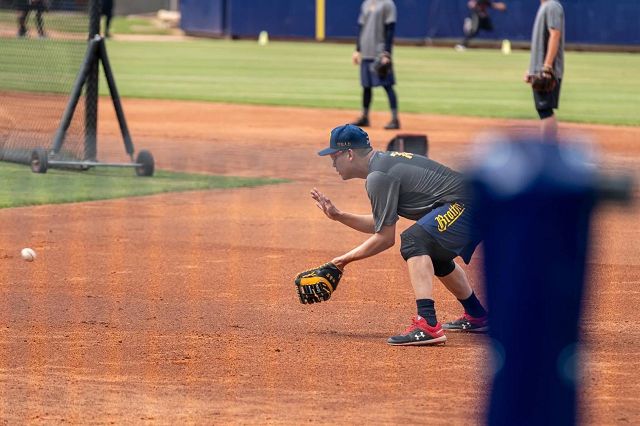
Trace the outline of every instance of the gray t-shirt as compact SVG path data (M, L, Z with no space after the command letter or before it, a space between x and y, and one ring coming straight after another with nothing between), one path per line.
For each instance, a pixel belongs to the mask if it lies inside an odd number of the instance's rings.
M447 202L467 200L464 183L461 174L441 164L423 156L407 153L376 151L371 158L369 164L369 171L365 185L371 203L375 226L375 232L379 232L383 225L391 225L397 222L400 216L413 220L418 220L434 208Z
M564 70L564 54L565 32L564 11L562 5L556 0L548 0L543 3L539 7L533 27L531 43L531 54L529 70L529 74L535 74L542 69L547 51L549 36L549 28L561 31L561 38L559 48L554 63L554 72L557 78L562 78Z
M362 3L360 14L358 20L358 24L362 26L359 42L360 46L360 54L363 59L375 59L377 55L384 51L385 37L385 33L384 28L386 24L395 23L397 14L395 5L392 0L366 0Z

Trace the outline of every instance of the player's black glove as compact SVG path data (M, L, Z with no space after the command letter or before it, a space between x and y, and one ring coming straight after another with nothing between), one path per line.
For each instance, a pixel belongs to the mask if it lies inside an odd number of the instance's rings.
M552 67L545 67L539 72L531 76L530 77L531 84L534 91L543 92L550 92L554 90L557 84L557 81Z
M332 263L329 262L322 265L299 273L295 278L295 284L301 304L311 304L329 300L332 294L336 289L339 282L342 276L342 271Z
M391 55L387 52L383 52L376 57L372 65L373 71L377 74L380 79L384 79L391 72L392 68L392 64Z

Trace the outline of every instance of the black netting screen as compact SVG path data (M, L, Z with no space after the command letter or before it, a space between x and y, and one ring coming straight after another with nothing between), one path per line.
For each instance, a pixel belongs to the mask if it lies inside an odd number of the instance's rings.
M74 82L82 64L86 51L89 25L88 0L0 0L0 160L22 162L28 162L31 150L36 147L51 148L55 134L67 105ZM64 140L60 158L82 159L84 155L85 127L85 100L82 95Z

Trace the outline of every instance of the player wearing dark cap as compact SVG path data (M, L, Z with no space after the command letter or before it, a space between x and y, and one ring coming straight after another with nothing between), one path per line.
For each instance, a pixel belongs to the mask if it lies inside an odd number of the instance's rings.
M326 195L314 188L310 194L326 216L354 229L371 235L366 241L348 252L333 259L331 263L342 271L351 262L373 256L395 245L396 224L400 216L417 222L401 233L400 252L407 264L417 306L417 314L404 332L389 338L388 343L392 345L426 345L446 342L444 329L483 332L488 330L487 312L477 298L471 287L465 272L453 259L459 256L468 264L479 241L473 238L470 219L472 207L461 174L437 162L423 156L401 152L384 152L372 150L367 132L356 126L349 124L332 129L329 147L319 152L320 156L330 156L333 166L344 181L355 178L365 179L365 187L371 203L372 213L364 215L350 213L339 210ZM465 312L460 319L441 325L437 320L433 297L433 278L435 274L445 286L462 304Z

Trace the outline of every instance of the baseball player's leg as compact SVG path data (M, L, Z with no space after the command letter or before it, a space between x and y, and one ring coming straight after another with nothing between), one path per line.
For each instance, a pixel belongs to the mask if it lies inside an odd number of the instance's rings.
M110 28L113 15L113 0L103 0L102 5L102 9L101 13L105 16L105 32L104 30L105 37L110 37L111 33L110 32Z
M435 242L431 253L434 264L435 274L460 302L465 310L461 318L443 325L443 329L473 331L488 331L488 323L487 312L477 298L471 287L465 271L452 260L459 255L468 264L478 242L470 237L472 227L471 216L472 205L457 202L443 205L431 211L417 222Z
M471 39L474 36L466 33L465 36L460 44L456 45L456 49L459 50L463 50L467 48Z
M107 16L106 14L105 31L105 37L111 37L111 31L110 31L112 19L113 16L110 12Z
M433 286L434 268L433 263L430 257L426 255L421 256L417 256L407 259L407 263L410 279L416 300L433 298ZM435 325L437 322L434 309L433 313L426 318L430 325Z
M361 127L366 127L370 125L369 116L369 111L372 100L372 80L370 68L372 60L362 60L360 64L360 75L361 85L363 90L362 95L362 115L351 124Z
M28 7L23 7L18 10L18 35L19 37L23 37L27 35L26 23L29 11Z
M103 3L103 13L105 16L105 37L110 37L111 35L111 24L113 16L113 1L111 0L104 0Z
M534 101L536 109L541 121L541 136L544 142L553 142L557 141L558 129L558 123L553 109L558 109L560 94L561 80L559 80L552 92L545 92L533 91Z
M433 277L450 275L455 268L453 260L457 255L441 246L434 237L425 230L420 224L416 223L401 233L401 242L400 253L407 263L410 279L414 292L416 300L427 299L432 299L433 291ZM434 311L429 313L418 310L418 314L426 319L430 326L437 326L437 319Z
M36 25L38 33L40 37L45 37L44 23L43 18L44 7L43 4L38 4L37 8L36 9Z
M460 44L455 47L459 50L463 50L468 46L471 39L475 37L478 33L480 28L480 18L476 12L472 11L468 17L465 20L463 24L463 32L465 36L461 44Z
M412 318L411 324L401 333L390 337L387 342L392 345L424 345L437 344L446 342L446 336L442 328L441 324L437 322L434 300L432 299L434 266L433 265L431 259L428 255L410 257L407 262L411 284L414 290L418 314Z
M479 332L484 332L488 331L488 317L487 312L478 299L470 284L466 273L459 265L455 264L455 268L450 274L438 278L451 293L456 297L463 307L464 313L462 317L442 325L445 330L449 330Z
M447 340L440 324L437 320L433 295L433 277L441 267L441 262L433 262L430 254L433 248L433 241L419 225L415 224L401 234L401 254L407 262L411 284L413 288L416 301L417 315L413 318L410 326L403 333L388 338L388 343L392 345L424 345L442 343Z
M558 127L557 120L555 114L548 117L541 120L541 134L543 142L553 142L557 140L558 131Z
M432 299L433 285L433 275L437 276L445 286L458 300L464 309L464 313L462 317L442 325L443 329L448 330L480 332L488 331L488 317L487 312L476 296L471 286L465 271L452 260L457 254L444 248L429 233L414 232L414 235L424 241L429 241L423 250L431 255L412 257L407 260L411 282L418 302L422 299ZM427 320L430 325L436 325L437 321L434 308L432 312L421 312L418 304L418 314Z
M388 130L393 129L400 129L400 124L398 116L398 102L396 93L392 85L385 85L384 88L387 94L389 102L390 109L392 116L391 121L384 128Z
M362 107L363 115L363 116L368 117L368 115L373 96L373 91L371 87L363 87Z
M458 264L454 262L455 266L454 270L449 274L445 276L439 277L439 279L443 284L457 299L462 300L469 298L473 292L467 276L465 272Z

